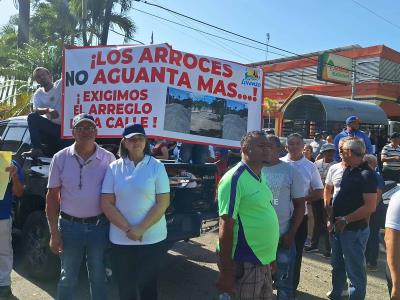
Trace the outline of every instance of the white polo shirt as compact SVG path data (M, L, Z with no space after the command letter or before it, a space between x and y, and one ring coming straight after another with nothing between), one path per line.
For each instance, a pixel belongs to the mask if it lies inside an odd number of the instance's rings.
M142 161L135 166L134 163L127 158L121 158L110 164L104 179L102 189L102 193L107 194L114 194L116 199L116 207L132 226L141 223L156 202L156 194L170 193L169 179L164 166L160 161L146 154ZM110 241L115 244L124 245L136 245L153 244L163 240L167 237L166 216L162 216L160 220L145 231L142 241L134 241L126 237L125 233L113 224L110 225Z
M332 200L336 197L340 190L340 186L342 179L344 171L346 168L341 162L333 165L329 168L325 181L327 185L333 186L333 193Z
M54 82L52 89L46 92L43 87L38 88L34 94L32 100L33 108L51 108L57 111L59 115L56 119L51 119L49 114L47 114L42 116L48 118L52 122L56 124L61 124L61 89L62 87L61 80L57 80L59 81Z
M280 159L290 164L295 167L302 177L304 185L304 193L306 196L309 195L312 190L323 189L324 187L319 173L317 168L315 164L307 159L303 156L300 160L294 161L289 158L289 154ZM306 206L305 215L309 214L308 213L307 204Z
M400 192L396 192L391 198L388 207L386 217L385 226L386 228L390 228L395 230L400 231Z

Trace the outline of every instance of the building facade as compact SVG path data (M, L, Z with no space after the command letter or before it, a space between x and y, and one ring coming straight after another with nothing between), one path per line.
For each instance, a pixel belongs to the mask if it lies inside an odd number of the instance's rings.
M362 48L356 45L339 48L292 57L256 63L251 65L262 67L264 74L264 97L277 104L271 108L271 104L265 103L264 112L264 127L281 127L282 117L282 111L280 107L284 106L293 99L300 95L307 94L315 94L352 99L352 84L341 84L325 82L317 79L318 56L324 52L330 52L353 59L353 68L355 75L353 94L353 99L357 101L365 101L375 103L383 109L390 120L400 121L400 53L383 45Z

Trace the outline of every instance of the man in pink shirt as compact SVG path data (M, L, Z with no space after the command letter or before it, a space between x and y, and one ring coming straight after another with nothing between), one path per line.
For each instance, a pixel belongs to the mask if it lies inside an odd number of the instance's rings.
M74 291L76 286L83 257L86 255L86 262L92 299L107 299L104 259L104 253L109 241L109 223L100 207L100 199L102 182L108 165L116 159L113 154L98 146L95 142L97 131L94 119L90 114L81 114L74 117L72 133L76 142L71 146L64 149L55 154L51 163L48 184L48 191L46 199L46 212L50 230L50 249L61 258L61 273L57 293L57 300L74 299Z

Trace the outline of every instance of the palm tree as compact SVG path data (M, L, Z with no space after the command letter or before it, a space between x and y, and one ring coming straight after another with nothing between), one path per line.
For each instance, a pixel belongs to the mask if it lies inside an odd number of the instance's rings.
M18 34L18 46L19 48L23 48L26 43L28 43L29 39L29 31L30 9L30 0L18 0L19 17ZM16 4L15 0L14 1L15 5Z
M70 0L69 5L71 13L79 20L82 40L84 45L89 45L96 44L96 40L98 40L98 44L106 45L109 31L115 28L115 26L122 30L125 36L126 40L132 38L136 30L135 22L126 14L132 6L132 0ZM81 6L87 4L87 16L82 16L83 6ZM119 12L115 12L117 8L119 8Z
M77 31L78 22L77 18L71 12L67 1L63 0L39 1L34 2L34 11L31 20L31 33L34 38L45 43L55 43L62 46L64 44L76 44L76 39L80 34L78 30Z

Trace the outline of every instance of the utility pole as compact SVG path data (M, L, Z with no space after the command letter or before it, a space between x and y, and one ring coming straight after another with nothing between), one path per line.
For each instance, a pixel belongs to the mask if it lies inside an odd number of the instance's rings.
M356 94L356 62L354 58L352 61L352 77L351 94L351 100L354 100L354 98Z
M266 54L265 59L267 62L268 58L269 46L270 37L270 33L267 33L266 36Z

